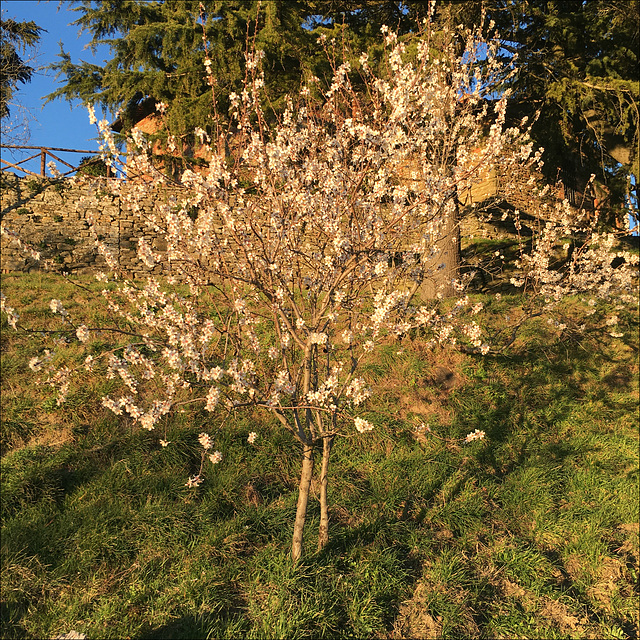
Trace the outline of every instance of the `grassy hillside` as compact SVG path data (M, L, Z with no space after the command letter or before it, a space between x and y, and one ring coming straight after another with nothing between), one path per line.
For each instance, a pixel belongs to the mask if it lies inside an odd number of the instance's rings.
M263 412L239 414L214 429L200 408L172 414L159 430L147 433L99 405L111 382L90 374L59 408L49 387L37 384L27 362L42 349L42 335L12 331L2 318L2 528L1 637L6 638L51 638L74 629L95 638L457 638L638 638L639 557L638 532L638 317L617 311L623 338L610 337L603 312L594 316L596 327L581 333L533 324L508 354L496 357L469 356L450 350L428 350L420 334L375 352L364 370L375 391L364 416L376 426L372 433L336 442L330 481L331 541L321 553L314 553L319 512L312 502L304 561L293 568L288 555L296 501L300 457L294 440ZM93 314L92 297L42 274L3 276L2 289L20 309L25 326L53 327L50 298L71 299ZM183 486L200 462L197 434L207 428L225 457L198 490ZM460 439L475 428L486 431L486 440L462 446ZM253 445L246 441L250 431L260 434ZM159 436L172 442L166 449L159 446Z

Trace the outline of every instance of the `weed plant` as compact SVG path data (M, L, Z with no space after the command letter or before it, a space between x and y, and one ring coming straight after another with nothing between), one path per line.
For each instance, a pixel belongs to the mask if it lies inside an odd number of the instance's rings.
M308 548L301 563L291 565L289 544L296 505L299 457L287 458L295 443L281 443L290 437L261 413L233 416L216 431L216 444L226 456L197 491L183 486L199 465L197 433L211 426L205 413L187 406L150 432L133 427L127 418L115 416L99 404L110 383L90 374L59 408L47 386L38 386L26 363L40 348L41 335L14 331L2 320L2 533L1 634L3 638L51 638L74 629L92 638L638 638L638 317L620 317L624 338L611 338L606 332L560 333L545 325L532 326L507 354L491 358L466 355L450 350L427 350L419 333L373 354L364 371L376 390L364 416L376 426L369 439L359 438L336 448L331 485L331 539L319 554ZM20 304L25 325L53 328L49 299L72 299L70 286L42 273L3 277L3 290ZM476 429L486 431L486 441L465 446L453 441ZM76 305L91 306L92 295L75 289ZM317 527L319 515L313 501L309 516ZM246 441L250 431L261 433L254 445ZM161 448L159 435L172 443Z

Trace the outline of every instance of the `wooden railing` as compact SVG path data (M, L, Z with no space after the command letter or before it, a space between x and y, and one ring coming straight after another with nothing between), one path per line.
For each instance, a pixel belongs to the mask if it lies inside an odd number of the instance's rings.
M14 163L8 161L0 157L0 170L4 171L9 168L17 169L23 172L27 175L32 175L38 177L46 177L47 156L63 164L71 169L63 173L61 172L60 177L65 177L77 171L79 167L73 165L59 157L52 152L78 153L96 155L101 152L93 150L85 150L50 147L27 146L15 145L0 145L0 149L15 149L38 150L38 152L18 162ZM24 167L19 166L40 156L40 173L38 174ZM110 177L111 173L110 167L107 167L107 177Z

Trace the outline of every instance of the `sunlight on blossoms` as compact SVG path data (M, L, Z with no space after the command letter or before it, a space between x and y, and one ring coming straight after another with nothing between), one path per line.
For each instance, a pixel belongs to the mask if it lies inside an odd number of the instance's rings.
M354 421L356 430L360 433L364 433L370 431L374 429L374 427L371 423L366 420L359 417L356 417Z
M211 437L208 434L204 433L200 433L198 437L198 439L200 443L205 450L212 448L213 444Z
M508 111L509 91L496 95L495 82L508 82L516 72L515 63L501 58L499 37L484 38L481 27L461 33L444 30L435 42L428 20L423 33L400 39L387 26L382 30L380 64L364 54L345 60L336 44L320 39L333 72L325 84L315 77L285 101L276 119L265 108L263 53L246 47L244 87L230 96L230 110L192 132L189 150L178 135L157 142L138 128L131 129L123 179L104 183L78 204L78 216L87 220L104 273L96 274L109 321L100 327L57 299L50 302L60 346L91 351L91 356L55 370L47 352L28 361L57 390L60 404L71 391L71 380L90 370L105 376L111 386L101 405L145 430L162 429L161 449L168 446L175 414L195 408L212 434L242 423L234 418L241 411L265 413L287 436L292 455L302 455L292 554L298 558L315 456L322 456L321 521L328 521L326 483L333 443L374 430L373 423L353 415L374 393L366 374L387 353L402 355L398 340L419 340L435 359L444 348L475 355L500 354L513 345L525 323L538 318L560 332L572 329L559 310L566 301L585 295L585 305L602 324L601 304L634 298L638 257L618 247L615 234L605 233L541 182L542 150L533 148L528 123L511 125ZM461 233L466 215L487 216L488 203L471 203L471 193L493 175L505 203L513 197L518 205L497 213L513 230L513 250L490 244L488 263L472 268L463 262ZM92 219L93 211L116 198L144 227L131 243L135 271L122 261L123 252ZM223 459L208 432L197 435L202 466L185 485L197 488L203 481L206 458L215 465ZM108 125L100 121L101 151L115 164L118 150ZM622 311L604 321L612 336L620 335ZM18 316L2 295L2 308L10 326L17 330ZM485 293L496 279L504 282L505 295ZM486 437L478 429L464 437L465 444ZM204 69L213 89L212 63L207 54ZM158 119L166 118L171 106L157 103ZM569 237L572 244L559 259L557 249ZM102 352L88 340L100 334ZM246 441L254 445L259 433L251 430ZM461 35L461 52L451 45ZM28 253L36 250L17 238ZM153 150L160 144L164 160ZM509 283L518 289L517 303Z
M209 454L208 457L212 464L217 464L221 462L223 457L221 452L216 450L213 454Z
M476 429L467 435L464 440L465 444L467 444L477 440L481 440L485 438L486 432Z

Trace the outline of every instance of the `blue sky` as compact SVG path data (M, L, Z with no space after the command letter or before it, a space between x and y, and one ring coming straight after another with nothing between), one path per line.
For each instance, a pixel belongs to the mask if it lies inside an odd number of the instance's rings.
M71 3L54 0L2 0L2 18L15 18L19 21L32 20L47 32L42 32L40 42L33 52L36 56L34 67L38 68L30 83L20 85L14 99L28 109L31 115L29 140L18 143L27 145L92 150L97 150L95 126L90 125L86 109L78 101L71 106L67 101L59 99L44 105L44 97L60 86L55 79L55 73L42 68L55 61L60 50L60 41L75 63L82 59L102 65L109 56L109 48L105 46L98 49L95 56L85 46L90 40L90 33L79 34L79 27L70 25L79 14L71 10ZM18 156L3 148L1 156L11 162L16 162L11 158L26 158L28 153ZM78 154L57 154L69 162L78 161L82 156ZM39 173L39 160L24 166Z

